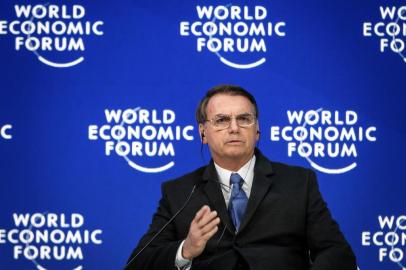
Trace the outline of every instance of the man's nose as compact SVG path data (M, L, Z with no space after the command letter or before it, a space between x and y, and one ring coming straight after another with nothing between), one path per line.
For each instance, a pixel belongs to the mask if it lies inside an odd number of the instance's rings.
M239 126L237 122L236 118L233 117L231 120L231 121L230 125L229 130L235 132L239 130Z

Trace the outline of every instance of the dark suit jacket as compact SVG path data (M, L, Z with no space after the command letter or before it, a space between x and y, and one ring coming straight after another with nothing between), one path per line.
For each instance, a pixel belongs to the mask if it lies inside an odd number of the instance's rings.
M207 166L172 181L162 184L162 198L148 231L142 238L130 258L131 259L148 241L183 205L195 185L196 189L185 209L174 220L132 263L128 269L153 270L176 269L174 265L176 253L180 244L186 237L192 220L199 209L204 205L209 205L211 209L217 210L221 221L218 232L209 240L203 253L193 260L192 269L206 269L223 270L240 269L263 270L300 270L304 269L321 270L357 270L355 256L339 229L337 223L333 220L319 191L315 173L307 169L271 162L256 149L256 162L254 170L254 178L250 198L238 233L236 234L228 213L213 161Z

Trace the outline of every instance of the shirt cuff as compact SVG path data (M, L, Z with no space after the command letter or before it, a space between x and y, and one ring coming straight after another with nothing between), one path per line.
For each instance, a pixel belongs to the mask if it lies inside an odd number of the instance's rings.
M182 251L185 240L183 240L180 245L177 251L175 261L175 266L179 269L187 270L190 269L192 262L192 260L187 259L183 258L182 253Z

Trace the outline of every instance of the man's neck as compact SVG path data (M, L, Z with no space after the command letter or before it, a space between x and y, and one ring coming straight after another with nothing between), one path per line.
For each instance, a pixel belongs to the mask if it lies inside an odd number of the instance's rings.
M236 172L240 170L251 158L252 160L253 155L250 156L243 159L238 160L234 159L222 159L220 160L213 157L214 162L220 167L230 171Z

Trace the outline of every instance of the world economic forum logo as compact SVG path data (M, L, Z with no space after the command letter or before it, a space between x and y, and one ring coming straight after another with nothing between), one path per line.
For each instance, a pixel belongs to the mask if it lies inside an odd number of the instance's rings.
M101 229L88 230L84 228L85 219L84 216L78 213L67 214L63 213L13 213L13 222L14 224L12 228L0 228L0 244L11 246L14 260L26 259L33 263L33 269L44 270L56 270L65 269L80 270L84 269L83 262L85 258L84 247L92 245L101 245L102 241L101 237L102 233Z
M275 125L270 127L270 140L273 142L286 142L287 148L287 155L290 157L297 155L305 159L315 169L321 172L329 174L340 174L345 173L357 167L358 147L363 142L376 142L376 126L364 126L359 123L358 115L354 110L338 111L332 111L321 108L317 110L301 111L288 110L287 115L288 125L280 126Z
M85 59L83 55L86 49L85 40L92 35L101 36L104 34L102 29L103 21L91 21L86 19L86 8L82 5L57 5L48 3L35 5L18 4L14 5L15 20L0 20L0 35L10 35L14 36L14 47L16 51L26 50L32 52L37 58L41 62L46 65L57 68L67 68L75 66L81 63Z
M375 36L379 38L379 47L381 54L387 51L391 51L399 55L404 62L406 62L406 55L405 51L406 47L406 6L397 7L395 6L380 6L379 10L381 21L375 22L363 22L363 37L370 37Z
M394 216L395 215L388 216L378 215L379 230L369 230L363 231L361 236L362 246L367 247L375 247L378 249L377 253L379 262L382 263L385 261L393 262L402 270L406 269L405 251L406 241L406 215Z
M198 20L194 21L182 21L180 24L180 36L192 36L196 37L196 48L198 52L208 51L215 54L222 63L230 67L238 69L248 69L257 67L265 63L269 43L271 37L282 37L286 36L285 28L286 23L282 21L270 21L268 17L270 12L263 6L240 6L229 4L230 5L206 6L196 6L196 11Z
M184 126L176 124L176 113L170 109L155 110L157 109L148 110L140 107L135 108L121 109L105 109L105 117L106 123L101 125L89 125L88 130L88 139L93 141L100 140L104 140L105 155L110 156L114 154L125 159L130 167L136 170L147 173L157 173L165 171L173 167L175 164L174 158L176 154L175 149L175 145L185 141L193 141L194 137L192 133L194 128L191 124Z

